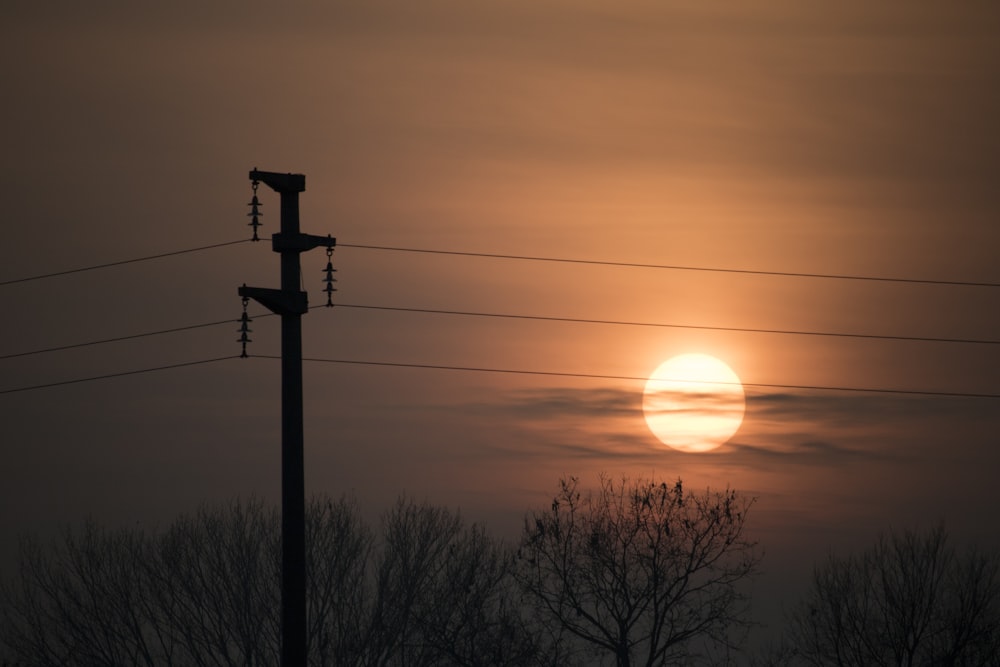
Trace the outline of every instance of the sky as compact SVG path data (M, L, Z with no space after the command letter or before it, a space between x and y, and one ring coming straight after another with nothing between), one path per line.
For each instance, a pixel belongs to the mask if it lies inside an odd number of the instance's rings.
M526 509L546 506L561 476L654 476L696 488L733 488L757 499L748 529L766 553L754 600L757 613L775 629L829 549L842 553L870 544L879 531L944 523L958 542L1000 546L995 504L1000 399L939 394L1000 394L1000 128L1000 9L995 3L707 2L562 0L261 2L11 2L0 5L0 159L4 241L0 249L0 391L238 355L239 284L278 288L278 257L264 240L28 281L19 279L247 239L251 168L305 174L301 230L338 239L336 308L311 310L302 320L307 358L538 371L599 377L510 374L321 362L304 364L306 492L355 495L374 516L402 493L454 508L514 539ZM273 360L251 357L0 395L0 569L12 566L19 533L49 533L90 516L110 525L162 526L198 505L254 495L277 501L280 481L280 373ZM730 442L706 454L674 452L655 439L642 418L642 382L667 358L692 351L717 356L746 383L746 420ZM278 320L255 319L249 354L280 354ZM8 355L231 319L233 323L27 356ZM320 305L325 252L303 254L303 289ZM604 324L385 310L371 307L456 311L617 322ZM278 230L278 196L262 186L263 238ZM979 286L771 275L767 272L986 283ZM378 250L359 245L479 253L473 256ZM506 259L480 255L590 260L605 264ZM901 389L927 395L842 390Z

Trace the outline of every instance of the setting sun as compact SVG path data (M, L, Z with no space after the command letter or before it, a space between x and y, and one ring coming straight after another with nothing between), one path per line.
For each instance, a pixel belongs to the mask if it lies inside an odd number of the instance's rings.
M644 388L643 412L647 423L654 435L666 445L683 452L704 452L713 450L729 440L741 426L745 409L745 396L739 377L722 361L707 354L684 354L672 358L659 366L650 377Z

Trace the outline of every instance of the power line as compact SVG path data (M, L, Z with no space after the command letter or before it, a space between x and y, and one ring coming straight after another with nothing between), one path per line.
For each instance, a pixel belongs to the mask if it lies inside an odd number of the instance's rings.
M344 243L338 243L338 247L370 250L529 261L617 267L658 269L783 277L844 280L923 285L972 287L1000 287L1000 283L984 281L968 281L869 276L846 274L829 274L800 272L759 270L683 265L658 264L631 262L477 252ZM252 238L232 241L162 253L32 276L0 281L2 286L152 260L250 242Z
M303 361L323 363L417 369L555 377L635 381L645 382L649 378L638 376L548 371L486 367L377 361L369 360L318 358L303 358ZM740 382L740 386L767 389L804 390L885 394L936 397L999 399L1000 394L922 390L814 385L761 383ZM1 390L0 395L16 393L160 371L206 364L240 358L239 354L214 358L101 375ZM279 355L255 355L250 358L281 360ZM712 381L707 384L737 384ZM701 383L696 380L681 380L690 383Z
M337 303L337 308L409 313L445 315L582 324L589 324L712 331L861 339L906 342L921 342L955 344L1000 345L1000 340L964 338L930 337L814 331L715 326L566 317L442 309ZM238 318L227 319L139 333L2 355L0 360L43 354L123 341L229 324L239 323ZM252 316L253 320L275 316L268 312ZM309 310L326 307L325 303L309 306Z
M830 274L778 271L740 269L683 265L674 265L551 257L445 250L343 243L338 243L338 247L385 251L517 260L636 268L660 269L737 274L784 277L844 280L946 286L979 287L1000 287L1000 283L988 282L867 276L846 274Z
M168 252L142 257L134 258L101 264L15 279L0 281L0 286L31 281L100 269L157 259L201 251L250 242L252 239L242 239L236 241L232 241Z
M713 326L595 319L469 311L421 308L382 306L336 303L336 308L343 308L464 316L573 323L613 325L641 327L668 328L730 332L736 332L865 339L895 341L1000 345L1000 340L961 338L929 337L894 335L866 334L815 331Z
M9 354L0 356L0 360L41 354L103 344L154 336L227 324L237 323L236 319L225 320L185 326L128 335L105 339L84 342ZM268 315L260 315L263 317Z
M22 352L0 355L0 360L36 355L79 348L97 345L168 334L228 324L238 324L241 320L234 318L229 319L183 326L115 337L33 350ZM274 313L268 312L255 315L251 318L251 321L274 316ZM310 310L327 307L323 304L310 306Z
M213 363L226 360L239 358L239 354L221 357L141 369L74 379L10 389L0 390L0 394L8 394L88 382L99 380L142 374L165 370Z
M325 363L455 371L539 376L596 379L635 381L648 381L647 377L582 373L463 366L342 359L316 358L303 358L303 361ZM757 383L742 382L732 383L712 381L678 380L682 382L714 384L729 384L757 388L868 393L940 397L1000 399L1000 394L881 388L871 388L836 386ZM280 356L268 355L249 355L254 358L273 359L280 359Z

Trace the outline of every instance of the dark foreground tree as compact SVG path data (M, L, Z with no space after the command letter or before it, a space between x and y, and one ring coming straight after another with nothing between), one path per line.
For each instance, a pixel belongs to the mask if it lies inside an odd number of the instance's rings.
M538 624L549 629L548 637L568 638L602 663L608 660L620 666L641 665L692 664L699 644L725 646L746 627L747 597L743 588L760 563L756 545L743 536L747 513L753 502L730 491L686 494L681 485L622 479L619 483L603 477L595 492L580 493L577 478L563 480L549 510L528 515L518 556L517 576Z
M93 665L155 664L155 659L171 650L142 619L136 623L133 618L146 618L150 600L144 576L149 540L142 532L108 532L89 522L78 532L68 532L48 551L34 541L25 541L21 547L19 580L0 591L3 616L0 637L13 664L52 666L66 664Z
M534 665L541 656L535 640L522 623L510 574L511 557L508 549L489 537L481 525L466 526L459 515L443 508L400 500L383 518L383 540L374 567L374 585L369 597L365 665L424 667L439 665Z
M873 547L858 555L841 558L832 556L815 570L810 590L791 618L786 663L815 665L858 666L879 665L1000 666L1000 554L974 550L960 553L952 547L942 526L925 533L908 532L884 534Z
M278 665L280 517L257 500L183 516L159 536L136 529L107 530L91 522L45 547L30 539L23 544L18 575L0 589L0 662L38 666L229 665ZM459 516L446 510L402 500L385 515L381 540L364 524L353 501L316 499L307 506L307 616L310 665L532 665L542 655L523 625L513 600L509 553L477 526L466 526Z
M3 584L0 616L3 640L9 653L20 663L37 665L277 665L279 553L279 516L260 502L253 500L215 509L204 508L192 515L183 515L160 535L150 535L139 529L109 530L89 521L79 530L68 530L46 547L31 539L22 542L18 577ZM334 589L336 568L351 556L349 546L364 538L351 502L311 502L307 509L307 532L314 537L319 533L343 546L336 552L317 557L314 549L309 552L314 581L308 600L311 619L324 618L332 598L344 593ZM310 643L322 641L324 631L311 626Z

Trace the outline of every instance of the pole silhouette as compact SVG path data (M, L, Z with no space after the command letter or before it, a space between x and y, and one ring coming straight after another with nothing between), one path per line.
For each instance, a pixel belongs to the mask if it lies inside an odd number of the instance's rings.
M308 311L307 293L300 290L300 253L318 247L333 248L336 242L334 238L304 234L299 231L299 210L298 195L305 190L305 176L301 174L285 174L254 170L249 173L250 181L263 183L280 194L280 232L272 235L272 249L281 255L280 289L241 286L238 291L240 296L253 299L281 317L282 425L281 467L282 473L282 546L281 667L304 667L307 663L306 622L304 446L302 368L301 316Z

